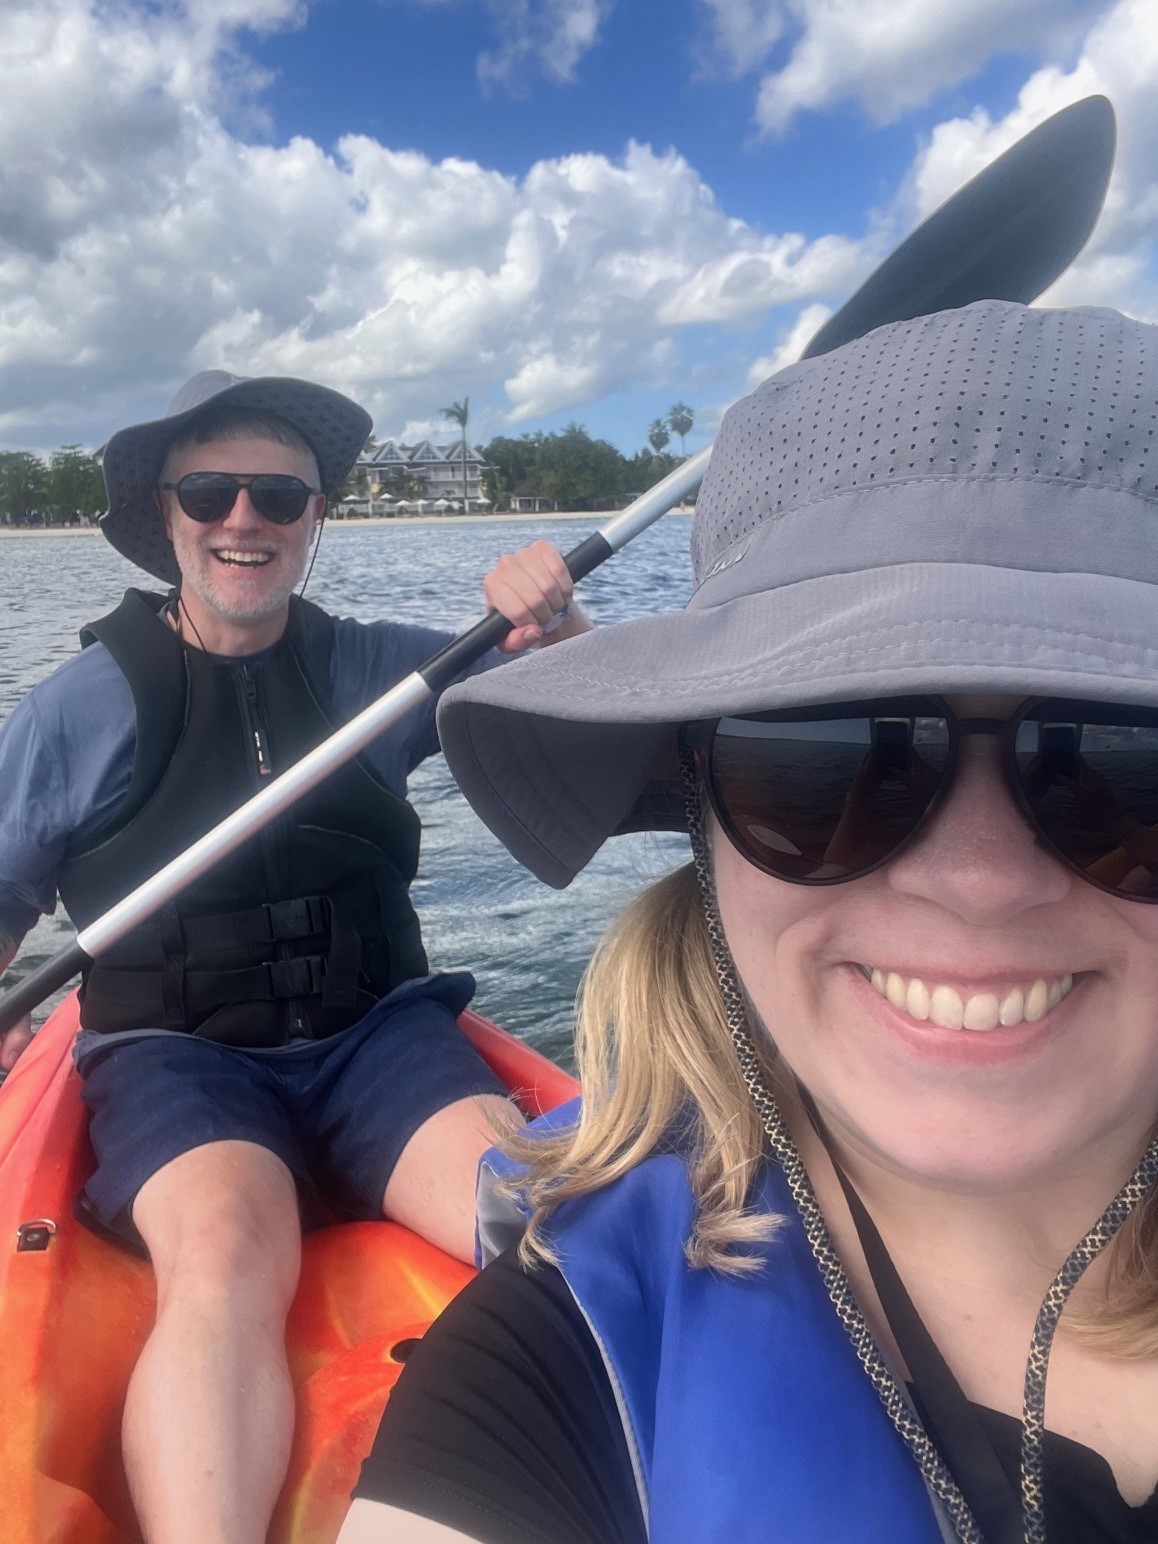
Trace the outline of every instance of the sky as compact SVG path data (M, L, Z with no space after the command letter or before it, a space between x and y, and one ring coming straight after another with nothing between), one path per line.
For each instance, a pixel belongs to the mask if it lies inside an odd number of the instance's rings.
M1109 305L1158 322L1158 3L1154 0L190 0L0 0L0 446L44 450L71 441L97 447L119 426L160 416L180 384L199 368L307 376L349 393L370 408L380 438L454 437L439 409L469 394L472 440L581 423L631 453L645 444L649 422L681 399L697 410L689 451L708 443L727 404L797 354L813 331L914 224L1022 134L1066 103L1103 91L1118 110L1119 152L1107 205L1091 244L1044 303Z

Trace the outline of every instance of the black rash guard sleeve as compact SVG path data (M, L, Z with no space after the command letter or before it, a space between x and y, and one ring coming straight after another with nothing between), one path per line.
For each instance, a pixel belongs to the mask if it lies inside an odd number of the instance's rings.
M500 1257L467 1287L414 1348L391 1397L354 1494L437 1521L485 1544L646 1544L647 1536L629 1451L611 1384L596 1342L559 1271L545 1265L526 1272L512 1252Z

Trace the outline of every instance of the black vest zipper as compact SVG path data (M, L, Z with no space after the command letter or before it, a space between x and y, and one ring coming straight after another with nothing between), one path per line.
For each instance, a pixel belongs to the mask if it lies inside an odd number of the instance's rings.
M256 685L251 667L245 664L241 669L243 689L243 710L255 753L259 778L268 777L273 771L262 726L258 703Z
M268 742L262 720L256 681L252 667L247 664L239 667L241 690L239 694L246 731L252 748L256 777L256 786L260 787L262 780L272 775L273 770L268 751ZM270 838L275 821L258 833L271 898L281 896L282 889ZM287 1020L292 1034L303 1037L306 1033L300 1001L289 998L281 1011ZM277 959L287 959L291 953L288 944L280 943L274 947Z

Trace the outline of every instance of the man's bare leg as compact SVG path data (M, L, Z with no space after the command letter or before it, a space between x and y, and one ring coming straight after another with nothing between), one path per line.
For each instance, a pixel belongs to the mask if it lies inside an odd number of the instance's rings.
M481 1155L497 1142L496 1125L500 1132L523 1124L523 1117L512 1101L495 1093L464 1098L442 1109L422 1124L406 1144L391 1176L383 1198L383 1212L460 1259L473 1264L474 1250L476 1173Z
M243 1141L222 1141L194 1149L166 1165L143 1186L134 1204L133 1218L150 1251L157 1280L158 1304L155 1327L133 1373L122 1424L125 1464L142 1531L149 1544L262 1544L286 1471L293 1431L294 1403L284 1347L284 1326L300 1269L300 1228L294 1180L285 1165L265 1148Z

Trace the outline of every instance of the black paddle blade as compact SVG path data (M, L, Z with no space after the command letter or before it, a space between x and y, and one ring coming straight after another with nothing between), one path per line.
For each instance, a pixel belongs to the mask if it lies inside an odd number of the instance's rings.
M1018 141L929 216L869 277L856 293L821 327L802 354L804 359L821 355L890 322L905 320L989 298L1029 304L1062 274L1086 244L1102 208L1114 160L1116 124L1113 108L1104 96L1091 96L1061 110Z

